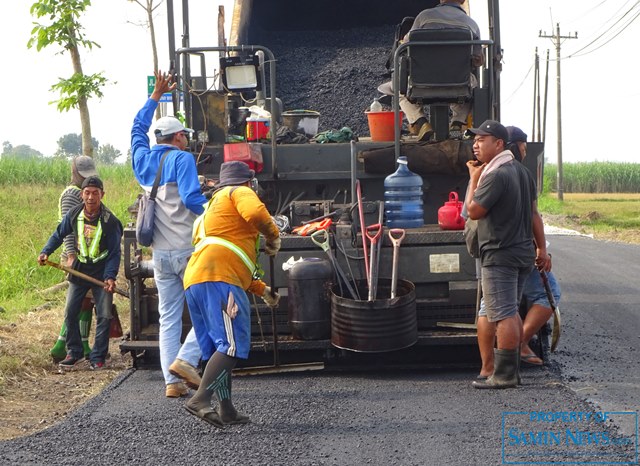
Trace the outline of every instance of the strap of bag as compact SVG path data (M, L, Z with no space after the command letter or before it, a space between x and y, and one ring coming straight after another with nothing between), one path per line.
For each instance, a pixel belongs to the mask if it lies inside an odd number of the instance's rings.
M171 150L172 149L167 149L161 157L159 166L154 182L152 189L148 198L154 200L157 194L158 187L162 172L163 168L163 165L166 157Z

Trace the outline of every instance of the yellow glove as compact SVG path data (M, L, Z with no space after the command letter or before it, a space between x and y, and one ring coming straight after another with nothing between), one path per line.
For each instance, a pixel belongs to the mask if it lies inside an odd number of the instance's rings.
M272 295L271 288L268 286L266 286L263 295L261 296L264 302L270 307L275 307L277 306L280 299L280 295L276 292Z
M280 249L281 245L281 241L280 237L278 237L272 240L267 240L265 243L265 253L270 256L275 256Z

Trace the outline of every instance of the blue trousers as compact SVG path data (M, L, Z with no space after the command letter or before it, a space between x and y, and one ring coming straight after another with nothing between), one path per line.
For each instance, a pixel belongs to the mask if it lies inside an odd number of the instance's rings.
M67 329L66 344L67 350L67 354L75 358L82 358L84 354L78 318L82 306L82 302L88 290L91 288L96 305L97 320L96 324L95 341L90 356L91 362L104 362L108 351L111 313L113 297L112 293L107 292L100 286L83 282L82 284L74 283L70 282L67 294L65 312L65 322Z

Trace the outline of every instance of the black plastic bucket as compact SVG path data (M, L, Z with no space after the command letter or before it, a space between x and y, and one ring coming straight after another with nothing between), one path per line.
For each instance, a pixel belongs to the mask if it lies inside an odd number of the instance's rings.
M375 301L355 300L340 296L337 287L332 288L331 300L331 344L337 348L360 352L371 352L369 353L396 351L410 346L416 343L418 336L415 288L414 284L406 280L398 280L396 297L392 299L376 299ZM391 279L379 279L377 297L390 296ZM362 280L357 283L360 296L367 296L367 287L366 280Z
M317 258L307 258L303 261L297 263L289 270L288 291L288 317L292 336L297 339L308 340L328 339L330 335L330 316L331 312L330 295L330 284L333 273L332 267L329 261Z

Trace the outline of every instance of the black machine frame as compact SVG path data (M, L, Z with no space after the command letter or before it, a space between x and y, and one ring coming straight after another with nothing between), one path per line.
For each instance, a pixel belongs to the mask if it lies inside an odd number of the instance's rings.
M324 253L308 238L285 233L282 237L282 247L276 258L273 278L266 255L260 255L262 269L267 271L264 280L275 285L283 297L276 312L275 329L280 338L279 358L283 363L319 360L337 364L398 363L444 366L478 360L474 323L477 304L477 283L475 261L467 253L462 231L441 230L437 224L437 211L454 191L463 199L468 180L467 173L434 173L423 175L424 227L407 230L399 262L399 276L415 284L418 339L412 347L396 351L370 354L339 349L329 339L301 340L292 337L289 322L288 278L281 266L292 256L296 258L324 257ZM340 265L355 282L365 279L362 257L362 233L357 231L354 213L356 179L362 187L365 223L372 224L378 220L379 201L384 198L384 179L390 173L370 173L361 159L362 151L389 147L389 143L363 140L350 144L313 144L281 146L272 138L261 146L264 170L257 174L264 202L272 213L283 212L298 223L338 211L342 214L335 217L335 230L331 237L331 248ZM200 134L193 143L192 149L200 174L215 179L224 160L224 140L220 141L220 128L212 130L206 106L223 112L222 126L228 118L228 93L216 91L207 92L213 99L203 103L202 96L192 99L189 91L205 74L205 54L264 54L261 73L268 71L268 80L262 79L264 97L276 102L276 58L268 47L260 45L235 45L220 47L189 47L188 2L183 0L184 33L182 47L176 49L173 40L173 0L167 0L172 68L180 85L174 96L174 112L183 101L188 124ZM138 364L157 351L157 297L155 288L146 280L152 280L152 271L145 262L131 229L125 232L125 267L131 288L131 336L120 348L133 353ZM489 46L489 58L483 82L485 97L481 99L484 114L499 118L499 80L501 55L498 14L498 0L488 0L492 39L468 43ZM270 363L275 348L270 336L274 332L266 305L256 303L252 321L252 349L247 365ZM530 143L526 163L541 185L541 169L544 155L542 143ZM389 279L393 247L384 230L380 256L381 277ZM190 56L199 57L203 76L191 76ZM400 155L406 141L402 142L397 124L393 147L396 157ZM394 69L398 77L398 60L406 48L402 44L395 52ZM271 112L271 129L277 126L276 114ZM247 32L240 30L238 36L246 38ZM397 104L394 104L395 118L399 117ZM460 145L471 145L468 141L460 141ZM454 326L439 325L444 322Z

